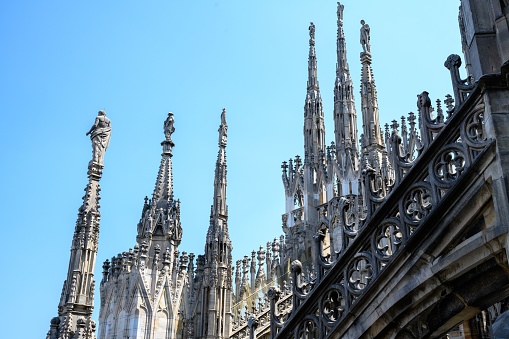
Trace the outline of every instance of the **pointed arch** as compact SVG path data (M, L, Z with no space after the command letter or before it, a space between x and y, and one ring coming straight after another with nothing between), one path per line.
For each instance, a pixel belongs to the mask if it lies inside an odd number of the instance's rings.
M156 338L164 339L169 338L168 334L169 330L169 316L167 311L165 310L159 309L161 310L158 310L155 316L155 321L154 326L153 337Z
M153 338L164 339L169 337L170 327L170 302L166 288L164 288L162 292L158 302L156 304L154 317Z
M132 295L131 302L128 307L129 312L128 327L129 338L148 338L152 311L151 305L148 294L138 271L132 271L134 281L131 286L132 286L131 295Z

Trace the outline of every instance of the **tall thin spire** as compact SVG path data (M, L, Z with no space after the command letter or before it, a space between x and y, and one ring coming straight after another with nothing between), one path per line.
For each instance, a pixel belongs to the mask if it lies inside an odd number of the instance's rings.
M322 103L317 76L317 62L315 48L315 26L311 21L309 28L310 39L309 42L308 72L307 93L304 108L304 113L305 159L314 163L318 163L320 154L325 152L325 128L322 107Z
M339 163L345 173L350 165L354 171L358 169L357 120L353 88L353 83L350 74L346 52L346 43L343 28L343 14L344 6L338 2L337 17L337 57L336 78L334 90L334 111L335 139Z
M377 95L376 87L373 72L371 66L371 62L370 29L368 24L361 20L361 44L363 48L360 57L362 65L361 84L361 91L360 89L362 104L361 102L363 123L364 143L363 147L374 148L378 147L382 149L383 145L379 117Z
M227 132L228 128L226 120L226 110L223 108L221 115L221 123L218 130L219 136L218 143L219 149L216 163L214 183L214 196L213 207L212 207L214 216L227 216L226 193L227 178L226 177L227 172L226 159Z
M228 128L226 121L226 112L224 108L221 115L221 123L218 130L219 136L218 144L219 148L215 169L213 203L211 207L210 223L206 239L203 276L204 276L200 291L201 296L198 315L195 320L197 324L196 338L204 338L215 339L228 338L230 334L232 317L231 313L233 294L232 276L233 272L232 259L232 245L228 231L228 209L226 203L227 170L226 157L227 132Z
M317 78L317 64L315 46L315 26L313 22L311 22L309 28L309 32L310 38L309 42L310 50L309 48L308 69L308 78L307 87L308 91L313 90L319 91L319 86Z
M91 319L93 308L95 285L94 272L98 246L100 219L99 203L100 197L100 187L99 182L102 176L104 155L109 143L111 132L111 124L104 111L99 111L94 124L88 133L92 142L93 154L88 166L88 181L83 199L83 203L79 209L72 244L67 278L64 282L58 310L58 316L52 319L47 339L67 338L88 339L95 339L95 322Z
M167 118L164 123L164 128L165 140L161 144L163 149L160 167L153 194L152 203L155 204L159 201L168 201L173 199L173 186L172 163L172 150L175 145L171 137L175 130L174 125L174 116L172 112L169 112Z
M213 203L211 207L210 223L207 235L207 242L210 246L206 245L206 258L210 261L216 261L222 264L227 264L229 259L228 257L231 253L231 242L229 236L227 223L228 219L228 208L226 202L227 172L226 155L227 134L228 126L226 122L226 111L224 108L221 114L221 123L218 130L218 143L219 149L215 167L214 186L214 192ZM216 245L220 248L215 249Z
M365 182L365 187L371 187L372 193L377 192L377 198L382 198L389 192L394 183L393 176L393 172L383 140L379 117L377 94L375 82L371 65L371 60L370 27L361 19L360 40L363 50L360 55L360 59L362 64L361 85L362 114L363 122L362 151L362 157L361 161L363 168L363 174ZM373 213L372 204L366 200L368 213Z

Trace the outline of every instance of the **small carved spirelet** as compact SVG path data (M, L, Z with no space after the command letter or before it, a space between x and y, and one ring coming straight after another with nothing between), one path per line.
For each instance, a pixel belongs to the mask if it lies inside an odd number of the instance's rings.
M315 41L315 26L313 22L311 22L309 28L310 41L310 45L314 45Z
M106 113L104 110L100 110L95 120L94 124L86 134L90 136L92 143L92 147L93 151L91 163L103 165L105 151L109 145L111 134L111 123L110 119L106 117Z

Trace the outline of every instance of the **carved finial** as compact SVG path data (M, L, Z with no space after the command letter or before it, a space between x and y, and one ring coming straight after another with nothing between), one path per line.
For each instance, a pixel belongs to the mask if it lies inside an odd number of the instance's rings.
M183 271L186 269L189 261L189 256L188 256L186 251L183 251L179 261L180 266L180 270Z
M455 101L450 94L447 94L445 99L444 102L446 105L448 115L448 119L452 114L452 111L453 113L455 107L454 104Z
M444 63L444 65L447 69L458 68L461 66L462 62L460 56L455 54L450 54Z
M364 54L365 53L370 53L370 28L368 24L366 24L364 20L361 20L360 23L362 26L360 30L360 42L362 46Z
M417 104L418 109L420 110L424 108L430 108L431 106L431 99L429 98L429 94L427 91L423 91L421 94L417 95L418 99Z
M310 22L309 30L310 40L310 45L314 45L315 43L315 26L313 22Z
M104 155L105 151L109 145L111 133L111 123L110 119L106 117L106 113L104 110L100 110L95 120L94 124L86 134L87 136L89 135L92 142L93 155L90 163L93 163L99 165L103 165Z
M459 71L459 67L461 66L461 60L460 56L453 54L448 57L444 64L445 67L449 69L453 87L454 93L454 98L457 105L460 105L464 102L475 86L475 84L471 82L471 78L461 79Z
M171 111L170 113L169 111L168 116L164 123L164 132L166 140L167 141L172 141L171 137L175 130L174 125L174 115Z
M288 163L285 161L284 160L281 166L282 170L283 168L283 173L285 173L286 175L288 167Z
M444 122L444 118L442 106L440 98L436 100L437 114L436 119L437 123L442 123Z
M107 281L108 276L110 268L110 263L108 259L106 259L106 260L103 264L102 269L103 267L103 282Z
M398 130L399 125L397 120L392 120L391 129L392 127L392 132L393 134L397 134L399 133Z

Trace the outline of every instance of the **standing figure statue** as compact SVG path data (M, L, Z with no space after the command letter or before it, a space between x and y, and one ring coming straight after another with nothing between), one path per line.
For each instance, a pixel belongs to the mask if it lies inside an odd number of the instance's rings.
M310 45L314 45L315 43L315 26L313 22L310 22L309 30L310 38Z
M221 124L218 131L219 133L219 140L218 144L221 145L226 146L227 140L227 136L228 126L226 120L226 110L224 107L221 114Z
M339 2L337 2L337 9L338 25L339 23L342 27L343 21L343 17L344 5L343 5Z
M94 124L86 134L90 136L92 142L93 154L91 162L99 165L103 165L104 154L106 149L109 145L111 133L111 124L110 119L107 118L104 110L100 110L95 120Z
M164 123L164 131L165 137L167 141L172 141L171 136L175 130L174 125L174 116L172 112L170 112L169 111L168 116Z
M364 54L365 53L370 53L370 28L368 24L366 24L364 20L360 20L362 21L360 22L362 26L360 30L360 42L362 46Z

